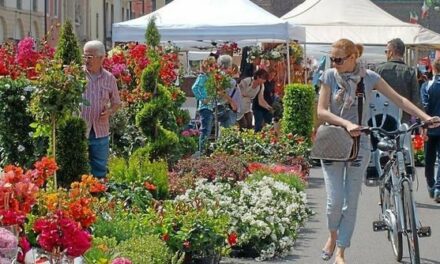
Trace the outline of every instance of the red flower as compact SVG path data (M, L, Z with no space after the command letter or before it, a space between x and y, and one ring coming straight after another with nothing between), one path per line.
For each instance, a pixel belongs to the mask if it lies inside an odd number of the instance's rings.
M191 243L187 240L186 239L183 243L183 247L186 249L189 249L191 247Z
M144 183L144 187L149 191L154 191L158 188L153 184L152 184L147 181L145 182Z
M228 244L231 246L233 246L237 244L237 237L238 237L236 232L231 232L233 233L229 234L227 240L228 240Z
M168 241L169 239L170 238L168 233L166 233L162 235L162 240L164 241Z
M421 151L423 150L424 146L424 139L422 135L414 135L412 141L413 147L416 152Z

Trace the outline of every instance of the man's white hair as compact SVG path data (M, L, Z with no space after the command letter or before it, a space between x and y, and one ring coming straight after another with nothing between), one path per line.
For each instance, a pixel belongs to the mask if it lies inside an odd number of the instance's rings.
M227 69L231 67L232 65L232 57L229 55L222 55L218 58L217 62L220 67L224 69Z
M88 49L91 50L96 51L96 55L99 56L105 56L106 53L105 48L105 47L101 41L97 40L92 40L85 43L84 48L84 50Z

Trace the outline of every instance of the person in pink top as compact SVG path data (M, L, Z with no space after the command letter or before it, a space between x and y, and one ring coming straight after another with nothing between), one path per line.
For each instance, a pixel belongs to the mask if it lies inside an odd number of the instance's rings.
M103 43L97 40L93 40L86 43L83 49L84 68L86 75L87 83L83 98L89 103L83 105L81 109L81 115L87 125L87 135L89 142L89 158L92 175L98 178L105 178L107 173L107 164L109 153L109 119L111 115L115 113L121 104L116 80L113 75L102 67L106 53Z

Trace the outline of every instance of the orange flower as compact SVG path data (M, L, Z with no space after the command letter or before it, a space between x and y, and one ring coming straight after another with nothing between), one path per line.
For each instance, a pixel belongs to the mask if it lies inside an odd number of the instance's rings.
M158 188L153 184L152 184L147 181L145 182L144 183L144 187L149 191L154 191Z

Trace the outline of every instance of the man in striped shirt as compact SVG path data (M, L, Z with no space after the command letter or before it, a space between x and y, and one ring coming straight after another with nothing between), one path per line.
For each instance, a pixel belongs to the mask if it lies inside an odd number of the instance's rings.
M107 164L109 153L109 119L112 114L115 113L121 104L115 77L109 72L102 67L105 56L105 48L102 42L95 40L86 43L83 50L84 68L86 74L87 84L83 97L90 104L83 104L81 111L81 115L87 124L87 135L89 142L89 158L92 175L98 178L105 178L107 173Z

